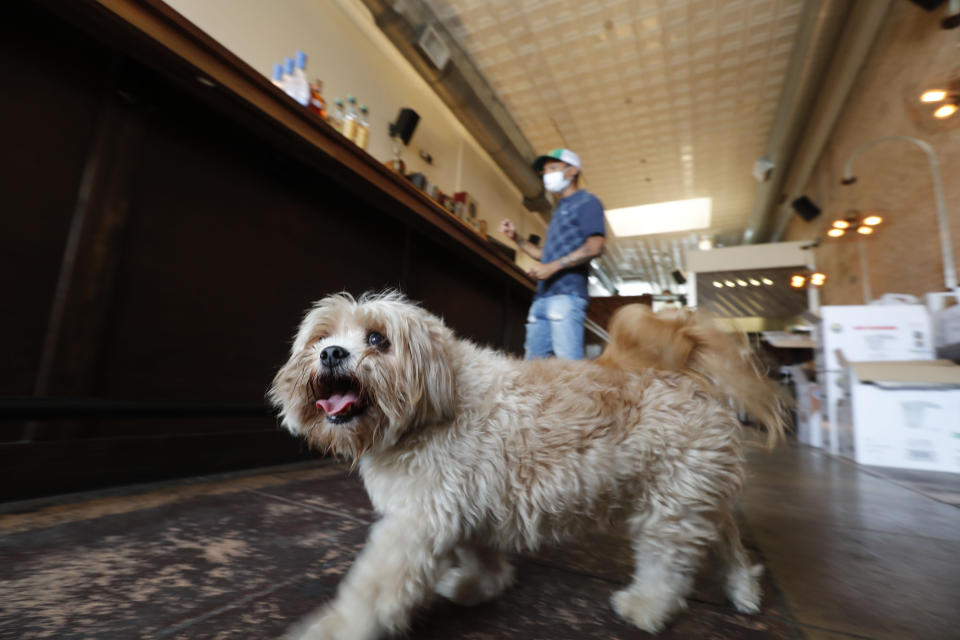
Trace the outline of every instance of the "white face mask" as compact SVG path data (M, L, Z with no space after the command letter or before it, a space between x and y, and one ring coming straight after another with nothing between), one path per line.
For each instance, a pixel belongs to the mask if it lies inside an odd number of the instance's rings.
M555 171L543 174L543 181L545 189L553 193L559 193L565 190L570 185L572 178L568 177L564 177L564 172L562 171Z

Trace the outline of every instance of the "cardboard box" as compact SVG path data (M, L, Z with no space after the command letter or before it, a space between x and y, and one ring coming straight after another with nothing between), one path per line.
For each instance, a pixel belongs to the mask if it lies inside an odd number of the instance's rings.
M960 305L954 305L939 312L935 317L935 325L937 329L938 346L945 346L960 343Z
M860 464L960 473L960 366L946 360L894 362L862 362L849 364L853 457Z
M840 405L845 389L849 389L845 367L840 358L848 362L879 361L899 361L933 359L935 354L928 310L924 305L861 305L857 306L824 306L820 308L821 323L817 326L818 352L818 377L825 399L823 417L825 432L822 443L833 454L849 455L841 444ZM850 406L843 408L849 416Z

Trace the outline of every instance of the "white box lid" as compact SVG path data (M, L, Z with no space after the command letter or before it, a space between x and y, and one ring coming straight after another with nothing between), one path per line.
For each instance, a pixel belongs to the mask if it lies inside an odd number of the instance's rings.
M852 362L848 365L854 370L860 382L899 383L915 386L920 385L953 386L960 387L960 366L949 360L916 360L914 361L874 361Z

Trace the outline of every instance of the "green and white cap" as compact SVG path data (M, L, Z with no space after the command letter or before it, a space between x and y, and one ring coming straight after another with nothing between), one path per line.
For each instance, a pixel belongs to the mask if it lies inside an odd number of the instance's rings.
M578 168L582 169L581 161L578 155L569 149L558 148L552 150L546 154L538 157L534 162L533 167L536 172L541 172L545 163L551 160L556 160L561 161Z

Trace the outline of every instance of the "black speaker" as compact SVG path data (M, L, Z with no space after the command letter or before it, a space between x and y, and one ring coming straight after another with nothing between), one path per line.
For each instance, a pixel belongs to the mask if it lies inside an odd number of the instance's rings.
M539 235L535 234L529 234L528 239L527 241L534 246L539 246L539 245L541 238Z
M675 281L678 285L682 285L686 283L686 279L683 274L680 270L674 270L671 275Z
M418 124L420 117L415 111L409 108L402 108L399 113L395 122L389 124L389 132L391 137L398 137L403 141L404 145L408 144Z
M918 5L924 9L928 11L932 11L941 5L946 0L911 0L914 4Z
M801 196L793 201L791 204L792 208L807 222L811 221L817 217L821 212L821 209L815 203L805 196Z

